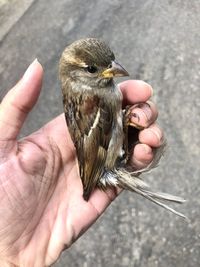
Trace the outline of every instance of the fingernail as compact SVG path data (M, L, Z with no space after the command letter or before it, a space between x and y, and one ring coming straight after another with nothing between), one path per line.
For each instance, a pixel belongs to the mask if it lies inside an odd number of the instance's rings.
M150 128L151 131L155 134L158 139L159 142L163 141L162 140L162 135L161 131L157 128Z
M146 127L148 125L152 118L152 111L148 103L140 103L142 104L137 104L133 109L131 115L131 121L136 123L140 123L140 125Z
M152 111L150 105L147 103L142 103L138 105L138 108L142 109L142 110L146 116L147 120L149 121L151 119L152 115Z
M25 72L22 78L23 80L24 81L29 80L29 79L32 74L33 69L34 71L35 66L38 62L37 57L29 66Z

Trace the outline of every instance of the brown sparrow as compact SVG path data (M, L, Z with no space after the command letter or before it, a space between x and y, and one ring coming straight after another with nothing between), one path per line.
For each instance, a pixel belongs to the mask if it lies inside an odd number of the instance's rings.
M124 76L128 76L128 72L118 63L115 60L114 54L104 42L94 38L89 38L80 40L74 42L65 49L60 59L59 72L63 96L64 109L66 120L70 134L76 148L79 166L80 174L83 186L83 199L88 200L92 192L96 186L102 189L109 187L117 186L137 193L180 216L186 217L158 200L165 200L180 203L185 202L182 198L163 193L152 192L147 185L139 176L140 173L145 172L156 166L163 153L164 145L158 149L153 161L148 167L142 170L134 171L128 163L130 153L129 148L128 131L129 127L134 127L139 128L139 126L131 123L130 117L131 112L129 107L124 112L122 109L122 94L118 87L114 84L113 77Z

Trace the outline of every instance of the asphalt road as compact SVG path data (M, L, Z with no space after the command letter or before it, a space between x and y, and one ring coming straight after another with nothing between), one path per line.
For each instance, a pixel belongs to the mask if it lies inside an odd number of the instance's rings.
M155 188L185 197L188 201L182 207L176 207L190 218L189 224L135 194L123 192L91 229L63 254L54 267L93 267L200 267L200 189L199 185L200 173L200 73L200 4L199 0L185 1L174 1L132 0L122 1L118 0L110 1L73 0L47 1L37 0L20 2L30 2L24 7L20 7L16 1L12 1L14 6L19 12L18 18L13 19L13 13L7 9L6 16L0 12L3 17L0 33L0 98L19 79L28 65L36 56L43 65L45 70L44 86L39 100L23 129L22 135L30 133L58 114L62 112L62 100L57 75L57 68L60 55L65 46L73 41L82 37L91 36L99 37L108 42L115 52L117 58L131 74L131 78L142 79L150 83L154 88L154 100L159 108L159 123L163 128L168 141L168 149L164 159L158 168L145 177ZM10 25L5 26L9 17Z

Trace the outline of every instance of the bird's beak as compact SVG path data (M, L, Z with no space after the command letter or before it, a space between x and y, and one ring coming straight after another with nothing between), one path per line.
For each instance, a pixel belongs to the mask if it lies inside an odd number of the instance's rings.
M105 78L120 77L125 76L129 76L129 74L120 64L115 62L116 61L112 61L112 63L111 67L108 68L102 72L102 76Z

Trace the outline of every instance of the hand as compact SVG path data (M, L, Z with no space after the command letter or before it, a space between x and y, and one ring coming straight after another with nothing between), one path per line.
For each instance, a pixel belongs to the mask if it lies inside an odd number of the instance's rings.
M101 214L116 196L117 192L111 190L103 191L95 190L87 203L82 197L82 186L78 171L78 167L75 150L68 131L63 114L57 117L36 132L18 141L17 138L27 115L36 103L41 90L43 71L38 61L34 61L30 66L16 86L9 91L2 101L0 108L0 198L1 202L0 209L0 266L29 266L48 266L56 261L62 251L71 245ZM153 147L160 147L162 140L162 132L155 122L157 115L157 109L151 101L148 106L144 104L134 109L140 118L140 123L145 125L146 129L139 132L139 139L140 143L135 146L133 154L133 164L139 168L149 165L153 158ZM147 84L141 81L126 81L120 85L124 98L124 103L132 104L148 101L152 94L152 88Z

